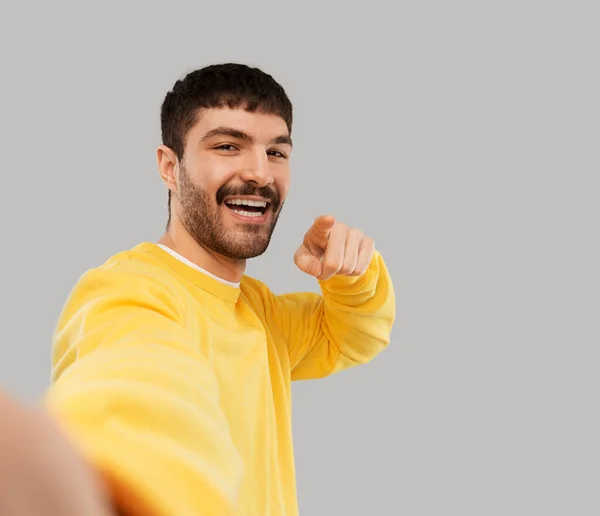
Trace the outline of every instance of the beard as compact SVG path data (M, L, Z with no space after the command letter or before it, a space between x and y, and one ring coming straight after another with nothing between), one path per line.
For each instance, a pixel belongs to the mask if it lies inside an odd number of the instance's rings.
M182 224L195 240L202 246L224 257L237 260L242 260L256 257L262 255L268 247L280 213L283 206L277 191L269 187L256 187L249 183L238 185L227 184L220 187L214 198L205 190L193 183L186 169L182 166L180 170L180 178L179 199ZM240 223L233 229L227 229L224 222L222 208L227 209L224 202L225 197L236 195L255 195L270 200L271 220L269 224L246 224Z

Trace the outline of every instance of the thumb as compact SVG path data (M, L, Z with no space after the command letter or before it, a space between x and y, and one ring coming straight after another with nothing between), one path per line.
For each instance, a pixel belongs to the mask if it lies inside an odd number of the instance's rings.
M320 275L322 271L322 265L319 259L310 252L310 250L303 245L301 245L296 252L294 256L294 261L298 268L304 272L312 276L316 277Z

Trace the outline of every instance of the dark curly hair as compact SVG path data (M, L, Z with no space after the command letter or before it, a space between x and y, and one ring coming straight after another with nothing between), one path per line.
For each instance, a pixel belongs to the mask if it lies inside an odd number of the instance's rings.
M180 160L183 158L186 136L197 121L202 109L222 107L236 108L241 107L251 112L258 111L279 116L285 121L291 136L292 122L292 104L283 87L270 75L257 68L235 63L223 63L210 65L189 73L183 79L178 80L166 96L161 107L161 128L163 144L172 149ZM168 205L170 221L171 193L169 189Z

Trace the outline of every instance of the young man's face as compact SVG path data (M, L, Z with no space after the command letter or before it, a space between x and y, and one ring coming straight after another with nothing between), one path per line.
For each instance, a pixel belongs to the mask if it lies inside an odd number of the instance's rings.
M257 112L252 113L241 109L209 109L203 111L197 123L187 135L183 162L179 170L178 183L179 208L181 219L185 227L200 244L226 257L237 259L246 259L260 255L266 250L288 191L290 180L290 168L289 159L292 148L286 123L281 117Z

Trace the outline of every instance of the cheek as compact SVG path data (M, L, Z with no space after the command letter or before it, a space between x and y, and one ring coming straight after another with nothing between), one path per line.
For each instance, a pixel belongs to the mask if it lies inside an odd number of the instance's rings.
M212 192L215 192L225 184L230 182L236 177L236 169L231 160L222 159L216 156L203 161L198 168L198 176L199 184L202 184L205 189Z
M290 175L289 170L281 171L275 174L274 181L277 188L282 199L285 199L289 190L290 186L291 179Z

